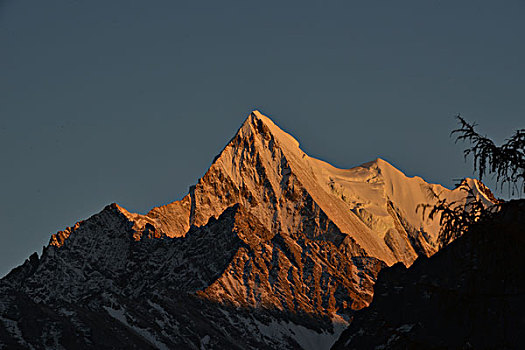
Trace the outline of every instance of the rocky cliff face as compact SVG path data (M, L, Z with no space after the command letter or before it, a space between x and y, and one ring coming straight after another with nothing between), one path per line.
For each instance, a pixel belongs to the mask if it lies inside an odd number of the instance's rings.
M381 271L375 289L374 300L369 307L358 312L351 324L335 345L335 349L522 349L525 341L525 258L523 254L525 247L525 200L506 203L494 219L475 226L468 232L430 258L419 258L409 270L399 264Z
M130 213L114 203L96 215L54 235L40 257L35 255L0 281L0 344L13 348L134 348L325 348L330 346L350 313L371 303L376 276L383 267L399 262L408 266L419 256L431 256L437 249L438 222L425 219L415 211L418 204L432 202L428 195L430 189L451 200L465 201L465 193L424 182L421 178L409 178L381 159L350 169L337 169L302 152L297 141L277 127L271 120L255 111L251 114L204 175L182 200L152 210L145 215ZM474 189L482 188L475 180L468 180ZM486 198L485 192L478 190L476 195Z

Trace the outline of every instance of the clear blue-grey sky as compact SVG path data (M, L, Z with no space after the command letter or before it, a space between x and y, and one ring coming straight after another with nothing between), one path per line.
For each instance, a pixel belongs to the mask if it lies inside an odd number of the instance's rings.
M180 199L204 172L252 109L259 109L298 139L306 152L345 169L381 156L409 175L419 175L429 181L452 186L454 179L472 175L471 166L463 162L461 145L455 145L448 134L456 126L453 116L459 112L480 124L480 130L501 141L516 129L525 127L525 20L525 2L521 1L214 1L28 1L0 0L0 277L48 242L49 235L101 210L106 203L117 202L132 211L146 212L149 208Z

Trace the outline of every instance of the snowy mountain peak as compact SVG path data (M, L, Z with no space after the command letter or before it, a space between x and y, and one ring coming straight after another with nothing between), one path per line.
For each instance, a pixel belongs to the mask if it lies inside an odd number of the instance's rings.
M263 137L267 138L271 137L280 144L278 145L294 149L298 149L299 143L294 137L284 131L279 127L268 117L257 110L253 110L245 121L239 131L241 137L244 136L249 136L253 134L257 134Z
M295 235L299 234L331 240L335 243L344 241L344 237L348 235L371 256L390 264L400 261L408 265L420 254L431 255L437 248L436 242L439 225L437 220L426 220L416 210L417 205L432 202L428 195L430 189L453 200L459 200L466 195L458 190L451 191L439 185L429 184L419 177L408 177L388 162L380 158L352 169L338 169L323 161L307 156L299 147L299 142L280 128L269 118L255 109L247 118L233 138L215 159L211 167L183 199L164 206L152 209L147 215L132 214L119 207L121 212L133 222L137 239L141 238L146 225L153 226L158 234L174 237L183 237L191 226L204 226L211 217L217 218L228 207L238 204L248 209L266 229ZM329 234L318 230L314 233L304 227L305 220L311 220L298 213L298 208L307 203L336 229Z
M409 177L381 158L350 169L339 169L323 161L307 156L299 147L299 142L258 111L253 111L204 174L182 199L150 210L146 215L131 213L115 203L89 218L53 235L41 258L34 256L0 282L0 347L21 344L29 348L45 343L54 348L102 347L94 334L108 332L103 341L105 347L178 348L302 348L291 336L289 324L315 338L336 335L330 320L364 307L371 302L375 280L382 267L400 262L408 266L419 256L430 256L436 251L440 220L430 220L415 211L419 204L432 204L435 199L428 196L430 189L450 201L466 202L466 193L426 182L419 177ZM478 181L466 180L488 199L487 191ZM33 332L34 323L29 320L38 320L38 332ZM81 333L69 338L70 328ZM305 321L310 314L315 320Z

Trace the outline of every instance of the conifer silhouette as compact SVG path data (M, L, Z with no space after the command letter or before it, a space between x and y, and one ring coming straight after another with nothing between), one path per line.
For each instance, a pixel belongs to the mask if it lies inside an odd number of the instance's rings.
M476 124L468 122L459 115L457 117L460 127L452 131L451 135L457 135L455 142L466 141L471 143L470 147L464 150L465 161L472 154L474 169L481 181L485 175L492 175L502 190L505 184L509 186L509 192L520 197L525 193L525 129L518 129L503 145L497 146L489 137L480 135L476 130ZM425 216L426 210L430 209L428 216L431 220L439 215L441 228L438 239L438 244L442 247L448 244L471 229L475 225L483 225L492 221L495 214L505 202L494 198L490 198L494 204L488 205L476 196L473 189L464 181L456 185L468 193L466 203L453 201L449 202L441 198L440 194L429 189L429 197L436 200L436 205L420 204L417 209L423 208L423 216Z

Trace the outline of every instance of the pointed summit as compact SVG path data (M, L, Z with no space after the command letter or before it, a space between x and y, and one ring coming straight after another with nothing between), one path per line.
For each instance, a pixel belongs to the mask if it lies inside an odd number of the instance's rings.
M264 115L259 111L257 110L253 110L250 115L250 117L260 120L265 123L268 124L275 125L273 121L268 117Z
M236 136L240 135L240 137L246 136L248 137L253 134L262 136L267 139L272 138L279 143L279 145L287 148L291 150L297 150L299 147L299 142L292 136L284 131L269 118L257 110L253 110L245 120Z
M264 115L259 111L257 110L253 110L245 120L243 124L244 125L248 124L257 125L258 123L262 123L266 125L268 127L277 127L273 121L268 117Z
M293 138L292 136L286 133L275 124L272 119L264 115L260 112L257 110L253 110L255 111L252 111L249 118L251 118L255 121L260 125L260 123L264 124L265 126L269 128L271 132L280 133L286 134L288 137L292 137Z

